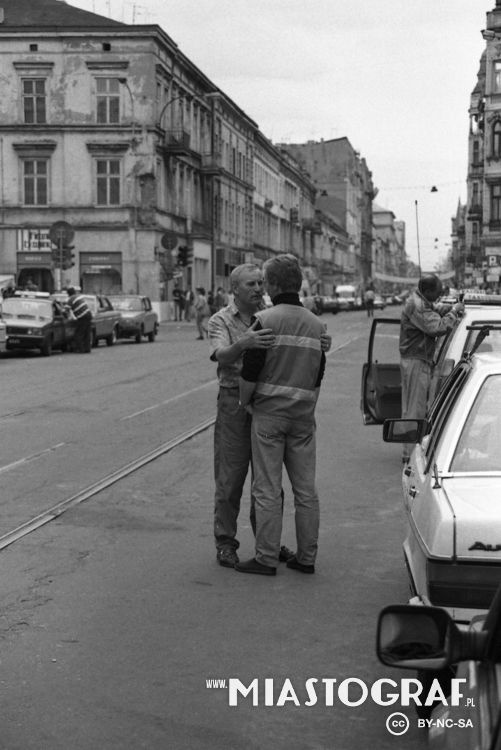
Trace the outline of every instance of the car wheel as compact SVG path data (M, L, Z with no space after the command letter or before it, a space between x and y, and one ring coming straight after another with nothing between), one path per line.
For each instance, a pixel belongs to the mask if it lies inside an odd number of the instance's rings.
M97 347L99 343L99 339L97 337L96 331L92 331L92 347Z
M117 340L117 331L115 326L112 330L112 331L108 337L106 337L106 342L107 346L111 346L115 344Z
M141 328L140 332L135 336L135 342L139 344L142 342L143 329Z
M52 352L52 339L50 338L45 341L44 342L40 350L42 355L45 356L51 356Z
M155 341L156 333L156 329L154 328L148 335L148 340L149 342L153 342Z

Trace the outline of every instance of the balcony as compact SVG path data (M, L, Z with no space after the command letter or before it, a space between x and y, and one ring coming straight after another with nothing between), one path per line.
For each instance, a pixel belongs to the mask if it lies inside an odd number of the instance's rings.
M182 129L173 129L165 132L163 147L165 151L171 154L186 154L190 153L190 144L191 140L190 133Z
M219 173L222 169L221 160L221 152L216 152L214 153L208 153L202 154L201 161L201 172L208 174L215 174Z
M479 204L472 204L469 209L467 215L467 219L473 221L481 221L483 212L482 206Z

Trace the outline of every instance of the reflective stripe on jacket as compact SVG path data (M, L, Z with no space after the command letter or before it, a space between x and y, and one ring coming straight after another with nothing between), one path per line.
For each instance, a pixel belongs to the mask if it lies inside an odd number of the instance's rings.
M266 351L265 363L259 374L254 395L253 406L256 411L262 411L269 415L283 416L292 419L313 419L318 393L317 381L320 369L322 356L320 338L324 327L313 314L299 305L279 304L271 308L257 313L256 317L264 328L271 328L276 336L275 345Z
M75 318L79 319L85 316L90 316L91 312L84 297L81 295L75 295L68 300Z

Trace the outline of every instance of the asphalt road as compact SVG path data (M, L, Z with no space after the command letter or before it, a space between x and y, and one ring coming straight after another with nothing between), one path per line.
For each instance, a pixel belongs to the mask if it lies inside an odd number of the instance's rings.
M380 428L362 426L359 410L360 373L367 346L368 323L362 312L323 317L334 339L318 409L318 485L322 507L320 549L315 576L303 576L282 566L274 579L243 575L216 565L212 534L212 427L2 550L0 646L3 717L0 744L1 750L182 750L259 749L338 750L424 748L427 740L412 709L399 704L380 706L370 696L372 683L384 677L399 681L414 674L390 670L378 663L374 649L377 612L386 604L404 602L408 592L401 548L404 522L400 491L400 448L382 443ZM0 421L1 535L214 414L215 368L207 359L207 343L196 341L194 326L168 324L154 344L124 342L83 355L9 357L0 362L3 377ZM241 558L253 555L253 540L244 499L240 526ZM398 711L409 717L410 727L404 737L392 736L385 727L388 717ZM294 528L291 496L287 482L283 542L294 548ZM370 694L358 705L346 705L362 697L365 685ZM254 691L232 694L229 684Z

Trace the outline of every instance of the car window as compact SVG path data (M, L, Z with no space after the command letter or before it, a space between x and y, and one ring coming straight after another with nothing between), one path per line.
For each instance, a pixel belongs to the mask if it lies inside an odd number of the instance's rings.
M467 379L468 375L471 370L471 366L466 363L460 363L453 371L438 394L430 410L428 418L430 424L430 428L429 432L430 436L426 449L427 464L425 471L427 472L432 464L436 446L443 432L444 427L451 412Z
M85 296L85 300L91 312L91 313L95 315L98 309L98 305L96 297L90 296Z
M14 298L3 300L2 313L3 317L8 318L14 318L30 320L52 320L52 302L49 300Z
M491 375L485 379L464 424L452 461L451 470L459 472L501 471L501 375Z
M115 297L111 299L113 306L116 310L125 311L134 311L138 312L143 310L142 300L138 298L117 298Z
M482 342L476 351L477 353L486 352L501 352L501 330L491 330L486 338ZM469 330L466 339L463 352L470 351L478 334L478 330ZM493 325L500 326L500 321L491 321L481 320L479 321L472 321L471 325L479 326L480 325Z

